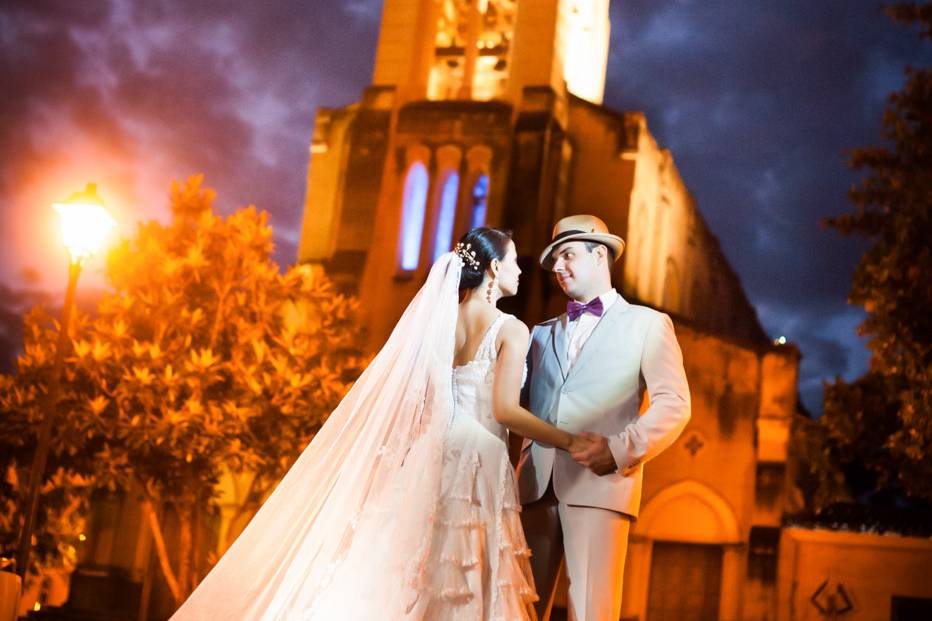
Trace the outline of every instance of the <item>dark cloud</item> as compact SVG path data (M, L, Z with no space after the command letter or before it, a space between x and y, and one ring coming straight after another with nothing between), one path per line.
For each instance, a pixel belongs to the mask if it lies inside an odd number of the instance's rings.
M22 266L44 265L33 240L42 227L36 208L94 178L122 199L126 221L164 216L168 181L201 171L219 192L218 206L223 212L251 202L271 212L280 264L293 261L302 214L309 144L316 108L355 102L371 78L381 7L379 0L282 0L275 3L167 0L90 2L22 0L6 2L0 10L0 78L5 96L0 103L0 209L4 210L0 280L15 281ZM800 390L810 408L818 409L821 378L860 373L868 357L854 330L861 314L845 305L851 272L865 245L819 227L820 218L849 210L846 191L857 177L846 167L849 150L876 141L886 93L902 85L904 64L928 64L912 33L882 16L879 3L852 0L735 2L723 0L614 0L606 104L618 110L643 110L657 139L673 152L678 168L771 334L784 334L803 348Z
M908 35L881 16L875 4L850 2L778 2L768 3L631 1L614 3L615 21L619 24L613 44L607 100L609 105L646 110L654 132L673 151L681 172L746 285L752 298L770 300L794 296L803 304L815 299L836 300L847 290L851 267L864 248L818 228L819 218L846 210L846 191L855 178L846 168L847 151L876 138L883 101L875 91L878 49L885 58L902 54L900 61L881 65L901 76L903 64L911 58L893 42ZM884 74L884 87L898 82Z
M5 92L16 94L0 102L0 152L5 164L0 174L0 203L8 221L16 222L6 233L0 279L12 280L23 265L43 264L42 257L32 258L28 242L45 225L33 207L72 191L90 179L100 180L102 191L120 196L127 220L164 216L168 181L204 171L207 183L219 189L218 207L223 212L251 202L269 211L277 234L277 260L286 264L293 261L303 206L309 141L317 107L343 105L357 99L370 79L381 3L365 1L309 3L299 0L271 3L200 2L115 0L111 2L16 2L4 5L0 18L3 29L0 75Z
M886 94L902 85L905 65L930 63L930 50L922 51L915 34L887 19L878 2L780 0L769 2L733 2L720 0L628 0L612 3L613 35L605 102L614 108L643 110L657 139L672 151L683 178L742 281L767 330L775 336L784 334L803 349L800 389L809 409L820 410L821 378L858 375L867 367L868 354L854 330L862 315L845 304L855 264L866 247L862 240L842 238L819 225L821 218L850 210L846 191L858 179L846 164L852 148L877 142Z

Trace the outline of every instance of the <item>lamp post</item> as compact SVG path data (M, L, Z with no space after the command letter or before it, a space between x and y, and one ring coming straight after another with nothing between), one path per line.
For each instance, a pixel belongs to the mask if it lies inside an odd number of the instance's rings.
M63 360L69 345L69 327L74 305L77 280L84 260L99 250L115 221L106 210L96 190L96 184L89 183L84 190L73 194L65 201L53 204L53 208L59 215L63 240L70 254L68 282L50 384L42 402L42 419L28 484L23 527L19 541L16 568L24 583L28 569L32 540L38 506L39 490L43 479L59 397Z

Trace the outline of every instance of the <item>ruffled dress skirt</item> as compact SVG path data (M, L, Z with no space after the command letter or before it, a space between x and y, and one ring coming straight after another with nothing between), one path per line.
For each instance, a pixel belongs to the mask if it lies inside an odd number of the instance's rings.
M529 559L530 554L521 524L514 472L508 456L505 431L493 420L480 420L473 412L460 410L452 419L445 443L441 503L433 522L432 539L427 564L429 575L423 577L424 585L418 604L422 612L417 618L448 621L511 621L536 619L533 604L537 599Z

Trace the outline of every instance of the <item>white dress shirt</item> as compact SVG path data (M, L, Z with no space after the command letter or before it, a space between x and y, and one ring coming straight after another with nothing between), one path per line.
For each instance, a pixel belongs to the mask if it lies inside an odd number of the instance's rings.
M568 363L567 368L571 368L577 359L582 348L601 319L618 298L617 291L613 288L598 296L602 300L603 310L602 316L598 316L585 312L574 321L569 321L568 315L564 315L563 320L566 323L567 346L566 359Z

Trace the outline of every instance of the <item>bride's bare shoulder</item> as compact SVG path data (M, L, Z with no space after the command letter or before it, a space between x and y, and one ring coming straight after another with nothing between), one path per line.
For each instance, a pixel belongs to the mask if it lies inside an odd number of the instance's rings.
M521 346L526 346L529 338L529 328L524 322L510 315L504 322L499 333L499 337L500 343L509 343Z

